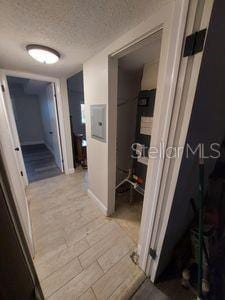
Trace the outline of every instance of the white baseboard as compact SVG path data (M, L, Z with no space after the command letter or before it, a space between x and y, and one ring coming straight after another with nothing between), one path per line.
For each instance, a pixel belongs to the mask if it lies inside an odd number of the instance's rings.
M107 215L108 217L108 214L107 209L104 205L93 192L89 189L88 190L88 194L90 197L100 209L106 217Z
M73 174L75 170L73 169L75 168L72 168L65 170L65 174L68 175Z
M46 143L42 140L39 141L29 141L21 143L21 146L31 145L44 144Z

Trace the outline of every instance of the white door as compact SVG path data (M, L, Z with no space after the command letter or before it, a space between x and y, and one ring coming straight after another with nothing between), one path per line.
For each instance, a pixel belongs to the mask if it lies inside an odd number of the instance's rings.
M9 97L7 97L6 86L7 84L1 73L0 78L1 84L5 87L1 90L0 88L0 149L3 159L9 180L13 196L22 227L27 240L28 246L30 250L32 256L34 256L34 252L32 235L30 218L28 206L28 202L26 197L24 183L23 178L21 175L21 161L17 152L14 150L15 146L15 138L12 134L11 123L10 125L11 120L8 115L8 111L5 104L7 100L10 101Z
M49 114L50 125L50 129L49 133L51 136L51 144L52 150L55 160L56 165L57 165L62 172L63 172L63 166L62 153L61 144L60 131L59 127L58 118L57 101L56 96L54 83L50 83L47 88L47 102Z
M9 125L11 129L13 141L13 148L15 152L15 154L17 158L20 174L24 186L25 188L28 184L28 180L26 171L23 158L20 142L15 119L12 102L8 86L7 79L4 73L0 73L2 85L3 85L3 96L4 106L6 110L8 121L9 119Z

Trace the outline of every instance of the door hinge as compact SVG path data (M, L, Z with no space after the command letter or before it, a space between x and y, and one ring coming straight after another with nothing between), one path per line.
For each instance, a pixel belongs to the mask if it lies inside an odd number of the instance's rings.
M184 49L183 56L184 57L195 55L195 54L200 52L203 50L206 34L207 29L203 29L190 35L186 37Z
M5 88L3 84L1 84L2 93L3 92L5 92Z
M155 259L157 255L156 254L156 250L155 250L151 248L149 250L149 255L153 258L151 259Z
M21 176L23 176L23 172L21 170L20 172Z

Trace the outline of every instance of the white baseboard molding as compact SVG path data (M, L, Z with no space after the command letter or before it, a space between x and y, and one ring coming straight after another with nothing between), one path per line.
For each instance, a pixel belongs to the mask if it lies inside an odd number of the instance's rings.
M31 145L44 144L46 143L42 140L38 141L31 141L23 142L22 141L21 146Z
M68 175L73 174L75 170L73 169L75 168L70 168L66 170L65 169L65 174Z
M106 207L104 205L93 192L89 189L88 190L88 194L90 197L100 209L106 217L107 215L108 217L108 212Z

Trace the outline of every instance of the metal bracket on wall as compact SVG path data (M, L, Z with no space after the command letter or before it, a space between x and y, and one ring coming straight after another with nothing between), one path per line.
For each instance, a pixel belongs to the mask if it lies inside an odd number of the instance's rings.
M206 28L202 30L201 30L190 35L186 37L184 49L183 57L186 57L194 55L197 53L201 52L203 50L206 34L207 29Z
M157 255L156 254L156 250L155 250L151 248L149 250L149 255L153 258L151 259L155 259Z

